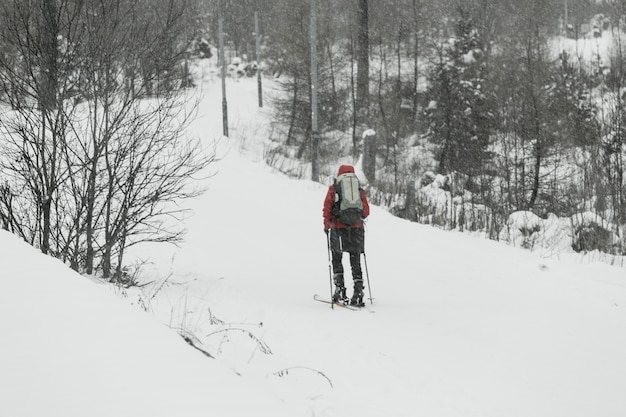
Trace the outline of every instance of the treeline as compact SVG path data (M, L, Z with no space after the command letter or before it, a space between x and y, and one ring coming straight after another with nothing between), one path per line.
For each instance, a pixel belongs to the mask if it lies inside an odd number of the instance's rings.
M372 199L413 220L438 224L444 227L478 230L497 240L511 213L525 209L545 217L550 213L565 217L590 210L608 221L610 236L602 249L623 253L622 228L626 221L624 185L624 88L626 61L623 39L626 4L622 2L525 0L515 1L446 1L412 0L368 1L366 22L358 12L363 0L318 0L319 32L320 112L322 173L331 178L339 161L364 155L363 168L370 182ZM267 48L272 68L280 75L281 93L276 103L274 147L267 151L266 159L279 168L306 177L310 172L310 87L308 23L309 1L293 1L290 8L279 8L281 24L265 28L272 43L284 38L280 48ZM614 38L610 56L600 56L600 48L589 58L562 50L563 43L581 37ZM365 108L359 97L357 75L363 42L358 39L359 27L368 24L369 89ZM448 192L448 199L435 199L423 189L431 182ZM296 158L302 162L296 166L288 162Z
M0 226L20 236L46 253L60 258L76 270L117 280L128 280L123 261L125 250L139 242L178 242L183 234L175 220L182 212L178 200L200 193L187 181L214 160L211 150L202 147L199 140L187 137L185 129L194 116L184 92L192 83L189 71L190 44L198 37L198 9L192 2L181 0L0 0Z
M371 199L412 220L483 231L497 239L510 213L519 210L568 215L591 209L613 222L617 234L626 222L624 180L624 81L626 77L624 53L619 36L609 60L582 61L577 55L556 54L552 41L556 35L582 36L580 29L595 16L601 30L621 35L626 6L619 2L568 0L566 11L562 0L317 0L318 32L320 159L322 182L333 176L338 162L362 157L370 184ZM194 85L191 60L212 55L208 45L217 45L218 0L0 0L0 225L82 272L124 281L124 252L132 245L145 241L175 242L183 238L175 220L182 214L179 200L200 193L187 180L202 172L215 156L198 141L185 136L194 112L185 91ZM311 178L311 147L310 0L222 0L220 4L229 55L255 60L254 12L258 10L264 75L276 78L280 91L272 91L275 128L265 158L275 166ZM431 181L447 190L450 198L438 200L422 190Z

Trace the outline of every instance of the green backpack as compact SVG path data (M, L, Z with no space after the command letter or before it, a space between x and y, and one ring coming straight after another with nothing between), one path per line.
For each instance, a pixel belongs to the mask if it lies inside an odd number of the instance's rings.
M361 190L358 178L355 173L344 173L336 178L334 183L335 195L335 202L333 208L333 214L337 221L346 225L351 226L358 224L362 221L363 211L363 202L361 198Z

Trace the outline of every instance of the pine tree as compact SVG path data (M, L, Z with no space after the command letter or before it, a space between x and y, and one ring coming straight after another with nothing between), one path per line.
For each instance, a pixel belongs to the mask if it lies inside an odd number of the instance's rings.
M427 114L430 126L430 139L439 146L438 160L440 173L458 171L471 175L477 172L487 157L487 148L493 124L490 95L486 90L489 84L485 77L487 66L487 57L480 35L474 27L471 19L463 13L457 23L455 36L440 48L438 61L430 75L430 87L427 93L429 103Z

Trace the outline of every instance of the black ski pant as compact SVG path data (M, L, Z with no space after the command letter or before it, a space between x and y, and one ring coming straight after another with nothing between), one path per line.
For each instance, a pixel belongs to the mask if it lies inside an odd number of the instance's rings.
M361 228L339 228L330 230L330 242L332 257L332 263L334 279L336 285L344 286L343 274L344 270L342 260L343 252L348 252L349 254L353 280L355 283L362 280L361 256L364 246L364 230Z

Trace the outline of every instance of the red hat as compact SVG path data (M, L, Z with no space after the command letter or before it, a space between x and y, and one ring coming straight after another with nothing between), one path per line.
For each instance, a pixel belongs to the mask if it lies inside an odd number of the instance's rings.
M339 168L337 176L339 176L346 173L354 173L354 167L350 165L341 165Z

